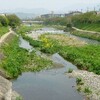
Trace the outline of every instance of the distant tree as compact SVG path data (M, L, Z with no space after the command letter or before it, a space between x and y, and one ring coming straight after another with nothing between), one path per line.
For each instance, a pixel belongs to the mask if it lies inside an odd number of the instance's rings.
M12 15L6 15L7 18L9 22L9 26L12 26L10 27L15 28L21 24L21 20L14 14L10 14Z
M1 15L0 18L0 24L3 26L8 26L8 19L4 16Z

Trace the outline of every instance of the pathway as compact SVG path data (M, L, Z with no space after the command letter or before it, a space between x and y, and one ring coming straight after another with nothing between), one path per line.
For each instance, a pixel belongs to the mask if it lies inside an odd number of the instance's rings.
M12 30L10 27L9 32L5 33L0 39L0 48L1 46L8 37L9 35L14 34L15 34Z
M83 30L75 27L71 27L74 29L78 31L83 32L91 33L96 34L94 33L100 34L100 32L93 31Z

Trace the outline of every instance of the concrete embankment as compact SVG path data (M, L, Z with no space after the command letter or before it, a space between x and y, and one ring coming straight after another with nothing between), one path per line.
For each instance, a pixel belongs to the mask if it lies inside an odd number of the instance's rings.
M0 77L0 100L16 100L17 96L18 98L19 96L16 92L12 90L12 83L6 79L1 76Z

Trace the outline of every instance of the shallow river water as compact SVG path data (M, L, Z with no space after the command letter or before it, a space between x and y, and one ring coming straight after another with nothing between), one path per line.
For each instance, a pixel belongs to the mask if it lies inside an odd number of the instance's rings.
M77 92L76 87L75 89L76 83L76 79L72 78L70 78L64 73L70 68L77 69L76 66L75 66L69 62L65 61L59 54L55 54L51 56L51 59L55 62L55 66L57 67L54 68L50 69L35 73L31 72L27 72L22 74L18 79L13 81L13 89L15 90L23 96L24 100L83 100L83 96ZM60 66L58 67L56 66Z
M76 85L76 79L74 78L70 78L64 73L67 72L69 68L76 69L77 71L77 67L71 63L63 59L60 55L56 53L57 54L52 55L51 58L51 59L54 63L53 67L52 69L44 70L40 72L35 73L31 72L28 72L22 73L22 75L17 78L18 79L12 81L13 83L13 89L17 91L23 98L25 100L84 100L84 98L82 94L78 93L78 92L75 87ZM31 51L35 49L31 46L30 46L28 42L21 37L20 38L20 42L19 46L28 50L31 52ZM44 28L36 31L34 31L40 33L38 32L44 33L42 32L46 31L44 32L49 31L53 33L54 33L54 30L53 28L49 29L48 28ZM91 40L83 38L80 38L75 36L75 37L80 39L81 40L89 43L93 43L98 44L98 42L96 41ZM60 32L69 36L73 37L74 36L68 33L64 33L64 32L59 30L59 32ZM57 30L55 31L56 33L57 31Z

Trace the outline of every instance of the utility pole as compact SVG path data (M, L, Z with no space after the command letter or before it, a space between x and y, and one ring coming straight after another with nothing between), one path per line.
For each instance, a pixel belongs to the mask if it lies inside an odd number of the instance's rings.
M84 9L81 9L81 13L83 10Z
M94 11L96 11L95 8L94 6Z
M89 12L89 8L87 6L87 12Z

